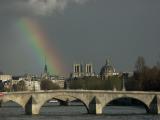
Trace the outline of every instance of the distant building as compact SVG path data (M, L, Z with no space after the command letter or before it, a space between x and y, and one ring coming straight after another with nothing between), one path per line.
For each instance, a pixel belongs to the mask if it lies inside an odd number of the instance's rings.
M62 89L64 89L65 80L64 79L62 80L58 79L56 80L51 80L52 82L56 84Z
M2 80L2 82L10 80L12 80L12 75L0 75L0 80Z
M49 81L50 80L54 83L58 85L61 89L64 89L65 80L64 76L50 75L48 77Z
M73 74L72 72L71 78L80 78L86 76L94 76L95 75L93 71L93 65L91 64L84 64L86 65L78 64L73 64Z
M36 77L36 75L26 74L22 76L14 76L12 81L12 85L16 84L15 85L19 83L17 82L24 81L25 82L26 90L29 91L36 91L40 90L40 78Z
M100 74L101 79L104 80L111 76L115 76L120 74L116 72L115 69L111 64L109 58L108 60L107 58L106 63L101 69Z
M39 78L35 75L27 74L26 73L25 77L24 81L25 79L25 84L28 91L36 91L40 90L40 80L39 82L40 78Z
M12 79L12 85L15 84L17 84L19 81L24 80L25 80L25 77L23 76L13 76Z

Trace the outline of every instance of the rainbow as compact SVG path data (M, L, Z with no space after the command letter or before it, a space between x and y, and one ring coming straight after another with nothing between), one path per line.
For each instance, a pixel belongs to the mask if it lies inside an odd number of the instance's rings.
M39 55L40 61L42 57L47 59L48 71L49 69L50 74L62 74L64 68L61 62L60 56L59 55L55 46L52 45L52 46L47 42L49 42L46 35L44 33L40 27L33 19L27 18L22 18L18 23L20 30L23 35L23 36L28 42L36 52L35 53Z

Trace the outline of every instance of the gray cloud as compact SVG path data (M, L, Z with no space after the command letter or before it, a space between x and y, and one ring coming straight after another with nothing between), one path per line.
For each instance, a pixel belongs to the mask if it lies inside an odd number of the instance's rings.
M28 4L29 8L30 6L31 8L35 14L42 15L44 15L59 11L63 11L67 6L70 2L71 3L82 4L86 2L88 0L29 0Z
M71 3L79 4L81 5L85 3L90 0L18 0L14 2L8 2L12 7L14 10L14 11L16 10L20 12L28 13L36 15L49 15L56 12L61 12Z
M16 1L4 0L6 1L2 0L1 4L0 5L0 14L7 15L18 15L22 16L29 15L43 15L41 16L50 15L54 15L54 13L61 12L63 12L66 7L70 4L77 4L82 5L88 1L91 1L89 0L14 0Z

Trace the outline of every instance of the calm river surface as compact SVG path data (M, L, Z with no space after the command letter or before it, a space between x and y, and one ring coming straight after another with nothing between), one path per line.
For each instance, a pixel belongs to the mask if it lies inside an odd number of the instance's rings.
M150 115L146 114L146 112L144 108L131 106L123 107L125 106L109 106L105 107L103 115L93 115L87 114L87 111L85 107L78 103L73 103L69 106L60 106L54 103L47 103L41 108L40 115L33 116L29 116L24 114L24 110L21 107L14 103L5 103L0 110L0 120L160 120L160 116L156 115Z

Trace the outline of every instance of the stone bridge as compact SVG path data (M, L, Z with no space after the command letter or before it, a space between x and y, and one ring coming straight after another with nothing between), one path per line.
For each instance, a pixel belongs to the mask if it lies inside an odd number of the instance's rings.
M102 114L103 108L108 104L114 100L116 100L122 98L132 98L142 103L145 107L147 112L149 113L156 114L160 114L160 92L150 92L130 91L115 91L87 90L56 90L52 91L46 91L26 92L7 92L9 93L3 92L4 96L1 96L0 99L1 104L11 101L15 102L20 105L25 109L25 113L29 115L38 114L39 114L41 107L48 101L52 99L56 99L62 101L71 101L76 99L83 103L87 110L89 114Z

